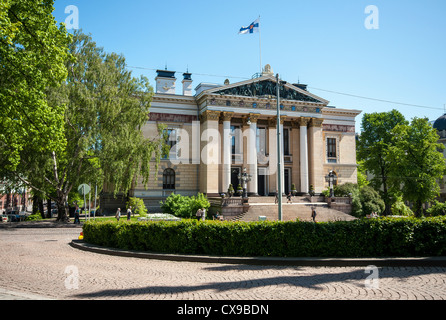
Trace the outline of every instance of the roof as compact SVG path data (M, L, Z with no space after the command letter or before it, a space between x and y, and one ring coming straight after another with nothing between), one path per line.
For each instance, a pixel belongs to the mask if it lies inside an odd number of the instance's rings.
M446 114L444 114L435 121L433 126L437 131L441 131L446 130Z

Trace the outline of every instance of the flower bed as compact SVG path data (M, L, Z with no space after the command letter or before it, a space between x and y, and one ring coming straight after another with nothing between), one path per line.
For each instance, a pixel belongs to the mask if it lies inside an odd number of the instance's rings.
M148 214L144 217L140 217L139 216L138 221L179 221L182 219L170 214L156 213L154 214Z

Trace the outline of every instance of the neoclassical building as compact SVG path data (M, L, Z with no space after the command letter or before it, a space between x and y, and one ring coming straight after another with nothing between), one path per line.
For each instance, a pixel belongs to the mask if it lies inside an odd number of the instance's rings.
M164 124L172 151L163 158L157 172L153 172L148 190L138 181L130 195L143 198L148 208L159 206L159 202L173 192L185 195L195 195L200 192L212 197L227 192L231 183L235 190L240 183L238 176L245 168L251 178L246 188L250 196L266 196L274 194L278 188L278 174L281 174L282 190L288 194L293 184L299 193L307 194L311 185L318 194L329 185L325 178L332 169L335 173L339 183L357 182L357 174L355 130L355 119L362 111L332 107L328 101L308 91L306 85L280 81L280 118L277 122L276 77L268 64L261 74L249 80L233 83L226 80L224 84L199 83L192 91L192 74L184 72L181 89L177 89L177 79L173 71L157 70L156 91L152 101L149 119L144 128L144 134L149 137L157 134L157 124ZM281 173L277 172L278 155L277 142L281 148Z

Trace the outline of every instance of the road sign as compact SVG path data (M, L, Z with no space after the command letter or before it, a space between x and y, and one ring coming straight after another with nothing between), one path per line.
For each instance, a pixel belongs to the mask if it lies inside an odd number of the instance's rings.
M78 188L78 193L82 196L86 195L90 193L90 189L91 189L89 185L85 184L81 184Z

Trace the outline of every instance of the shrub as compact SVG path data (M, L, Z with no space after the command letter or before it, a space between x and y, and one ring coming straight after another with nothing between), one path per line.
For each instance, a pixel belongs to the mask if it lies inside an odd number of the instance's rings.
M446 214L446 204L441 202L435 201L433 206L430 208L426 210L427 215L430 216L445 216Z
M25 220L28 221L32 221L43 220L43 219L39 211L35 212L37 213L27 216Z
M144 217L147 215L148 211L145 205L143 200L141 198L131 197L130 197L126 204L127 208L130 206L132 207L132 212L143 217Z
M211 206L206 196L201 193L197 193L199 195L190 197L172 193L164 202L161 202L161 208L164 213L172 214L179 217L186 218L193 218L198 209L202 208L207 209Z
M168 253L200 254L238 256L314 257L363 257L414 256L441 256L446 254L446 217L418 218L387 218L322 223L302 222L233 222L184 220L180 221L142 222L112 222L88 221L83 225L84 239L88 243L131 250L139 250Z
M406 216L410 217L415 215L414 214L412 210L406 205L405 204L402 198L402 196L397 196L394 203L392 204L391 209L392 215L402 216Z

